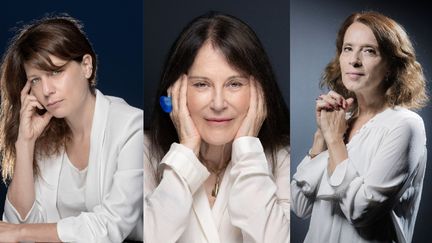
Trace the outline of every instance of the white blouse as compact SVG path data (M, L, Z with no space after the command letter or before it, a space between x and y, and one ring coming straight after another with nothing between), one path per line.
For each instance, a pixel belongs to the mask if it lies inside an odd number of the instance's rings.
M328 151L323 152L312 159L307 155L299 165L291 183L292 209L296 215L302 218L311 217L309 229L304 242L411 242L416 218L419 207L426 163L426 139L425 130L422 118L415 113L404 108L397 107L386 109L367 122L353 137L347 145L348 158L337 166L332 175L328 177L327 164L329 156Z
M130 106L122 99L104 95L96 89L96 101L92 124L90 140L89 161L87 171L87 178L85 182L85 209L78 216L61 217L58 208L59 193L61 193L61 167L67 161L63 161L63 153L38 159L39 173L35 178L35 200L32 207L25 217L21 216L6 196L3 220L12 223L57 223L57 231L59 239L63 242L88 243L119 243L125 239L136 240L143 240L143 213L142 208L143 202L143 114L142 110Z
M63 218L77 216L82 212L88 211L86 207L85 192L86 187L87 169L88 167L82 170L80 170L73 165L68 157L66 152L62 152L63 162L61 166L59 179L57 207L60 217Z
M259 139L254 137L241 137L234 141L232 147L232 157L222 179L218 196L212 208L210 207L203 183L210 174L190 149L180 144L174 143L161 162L163 170L163 177L158 186L155 172L159 163L150 157L148 147L149 141L145 149L144 181L145 194L144 207L144 240L149 243L156 242L170 243L175 242L226 243L249 242L275 242L282 243L289 242L290 197L289 188L289 154L288 149L281 149L277 155L277 167L273 175Z

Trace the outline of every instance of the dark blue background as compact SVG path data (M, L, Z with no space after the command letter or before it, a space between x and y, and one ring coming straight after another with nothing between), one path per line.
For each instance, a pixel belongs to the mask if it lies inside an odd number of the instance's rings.
M248 24L256 33L263 45L268 55L276 76L281 91L287 105L289 105L289 95L290 91L289 86L289 30L290 26L289 9L289 0L273 0L269 2L257 0L220 0L216 1L206 0L190 0L186 1L164 0L158 1L144 1L144 78L145 82L144 93L145 128L149 127L150 116L153 106L157 87L165 59L171 46L186 25L194 18L211 10L216 11L220 11L235 16ZM287 127L290 124L280 124Z
M297 165L306 154L312 143L313 134L316 129L314 113L315 99L322 92L318 85L321 75L326 65L334 56L336 50L335 43L337 32L344 19L353 12L368 10L373 10L381 12L391 17L404 26L414 45L419 62L423 65L424 71L428 81L429 95L431 90L432 66L431 60L432 54L432 34L430 30L430 8L418 1L376 1L372 0L354 1L331 0L327 1L297 0L291 0L290 24L291 47L291 64L290 68L291 84L291 174L295 173ZM422 109L419 113L424 120L428 141L427 145L429 153L421 201L414 232L413 242L431 242L432 208L432 156L431 150L432 132L432 107L430 101L428 106ZM309 225L309 220L301 220L291 213L291 243L303 242Z
M84 30L92 43L98 58L97 88L106 95L111 95L121 97L131 105L142 109L144 105L143 94L143 1L139 0L115 1L86 1L82 0L66 1L45 1L9 1L2 3L0 18L0 52L2 56L10 39L14 34L13 28L18 27L34 19L39 19L49 13L67 13L71 16L80 20L84 25ZM6 190L3 183L0 183L0 214L2 214Z

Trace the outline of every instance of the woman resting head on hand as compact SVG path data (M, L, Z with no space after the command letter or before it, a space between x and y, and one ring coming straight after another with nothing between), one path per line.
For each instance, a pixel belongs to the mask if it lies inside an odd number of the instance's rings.
M2 160L2 178L9 183L3 220L14 224L0 223L0 240L11 241L121 242L128 236L135 239L142 239L142 168L143 116L141 110L130 106L120 98L105 96L95 88L97 62L96 55L79 22L68 16L56 16L44 18L22 28L12 40L3 58L1 69L0 147Z

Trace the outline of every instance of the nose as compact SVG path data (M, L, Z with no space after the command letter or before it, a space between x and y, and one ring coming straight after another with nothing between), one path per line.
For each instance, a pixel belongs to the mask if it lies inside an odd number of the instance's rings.
M41 80L43 93L44 96L48 96L54 93L55 93L55 85L54 87L52 79L48 77L49 78L44 78Z
M227 106L227 105L224 92L222 89L217 89L215 90L214 90L212 99L210 107L215 111L220 111L224 110Z
M352 65L354 67L361 67L362 65L362 63L361 58L359 52L353 52L351 56L350 55L349 64Z

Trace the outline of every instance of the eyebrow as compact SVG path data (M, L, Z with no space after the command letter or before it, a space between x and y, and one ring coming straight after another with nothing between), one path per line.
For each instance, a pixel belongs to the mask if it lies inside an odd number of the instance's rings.
M36 77L40 77L37 75L28 75L30 76L26 76L27 81Z
M210 79L206 77L202 76L188 76L188 79L196 79L205 80L209 81ZM229 77L225 80L229 80L239 78L246 78L246 76L242 75L234 75Z
M370 47L378 49L379 48L378 45L370 44L361 44L363 45L358 45L363 48L366 47ZM345 46L356 46L355 44L348 42L344 43L343 44L342 46L344 47Z
M68 61L62 65L58 66L57 65L55 66L59 68L54 69L53 71L65 69L69 64L72 61L70 60ZM27 80L29 80L36 77L37 77L41 76L36 74L32 74L28 76L26 76ZM46 72L50 72L50 70L46 70L40 69L36 67L32 67L35 69L36 69Z

